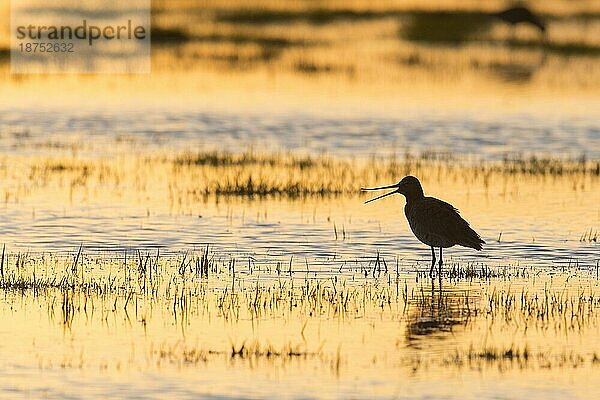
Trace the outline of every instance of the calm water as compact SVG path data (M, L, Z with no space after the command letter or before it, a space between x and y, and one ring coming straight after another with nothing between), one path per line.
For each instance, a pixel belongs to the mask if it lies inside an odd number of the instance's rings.
M262 113L256 114L211 113L202 111L168 111L152 109L110 111L100 110L70 112L50 109L43 111L16 109L0 110L0 147L3 152L28 154L64 148L70 149L74 146L79 149L78 153L99 155L114 150L114 141L129 142L144 147L178 150L221 149L226 148L232 151L242 151L251 148L267 150L290 150L313 154L324 153L342 157L364 157L372 155L404 154L408 152L443 151L461 155L475 155L481 159L500 159L508 154L535 154L596 159L600 158L600 124L596 116L555 116L508 113L493 117L481 117L469 114L449 116L432 112L395 118L359 117L331 118L299 113L295 115Z
M147 295L137 287L135 267L131 296L109 290L65 293L53 289L26 296L7 290L0 307L6 325L0 331L4 343L11 343L10 355L0 360L2 397L90 398L127 397L158 398L166 394L183 398L330 398L351 397L424 399L429 398L584 398L595 395L599 389L588 378L597 371L599 318L598 283L588 275L579 275L574 268L562 274L532 271L525 276L485 280L469 279L440 284L417 278L414 273L383 273L377 277L363 277L359 270L339 272L336 280L304 278L303 272L262 282L260 292L257 285L267 273L240 271L235 279L225 269L208 280L179 276L161 268L157 294ZM238 357L231 355L231 348L244 344L277 350L289 345L305 356L290 358L261 354ZM86 274L111 274L93 259L84 263ZM340 291L349 298L345 311L334 311ZM325 295L314 299L303 290L314 290L317 283ZM255 292L263 297L258 315L253 306ZM173 300L178 293L187 300L185 308ZM233 314L226 311L230 300L238 306ZM69 298L74 308L66 315L65 300ZM123 276L114 270L119 283ZM236 279L237 290L230 285Z
M565 6L560 0L538 5L550 20L545 44L527 25L513 32L497 20L460 43L448 44L445 36L420 38L419 23L445 20L418 12L423 2L401 4L411 10L382 10L370 15L371 2L351 2L360 12L291 10L289 24L267 9L285 7L281 1L264 0L266 15L248 16L243 3L228 2L230 16L217 0L209 10L187 2L157 10L156 27L181 29L186 43L171 42L157 31L150 76L11 76L5 59L0 64L0 168L0 236L10 255L2 265L0 308L0 398L273 398L538 399L593 398L600 395L595 379L600 359L600 308L598 278L600 259L600 178L591 175L491 176L489 185L480 177L438 175L433 167L422 178L426 193L453 203L487 243L482 252L457 247L444 251L446 269L474 267L474 277L427 279L431 251L413 237L403 215L404 198L396 196L366 206L358 188L392 181L359 181L353 194L307 198L191 196L189 182L176 182L181 176L148 164L145 170L127 169L103 177L67 168L70 161L93 161L97 170L144 158L200 151L278 151L358 160L446 152L465 162L495 162L514 155L600 160L599 79L600 20L592 5ZM202 253L208 244L215 267L208 279L181 265ZM158 248L161 255L154 279L141 272L138 255L155 255ZM34 171L49 160L68 161L65 170ZM62 288L37 288L36 282L58 282L68 283ZM231 353L243 345L256 352L242 357ZM487 266L500 276L493 278L477 276ZM73 268L73 258L81 244L84 255ZM505 4L492 2L485 13ZM286 357L288 347L301 354ZM0 53L8 46L0 39Z
M600 126L596 118L509 114L496 117L461 114L446 116L408 114L404 117L326 117L312 114L230 113L155 110L67 112L39 112L10 109L0 110L0 167L5 202L0 217L0 234L10 253L9 269L16 265L19 253L47 259L49 253L65 257L62 263L37 266L32 260L14 271L22 276L68 272L73 255L83 243L87 274L108 274L121 279L125 252L135 272L138 253L154 255L158 247L164 260L167 286L149 297L139 287L114 294L74 295L75 309L65 323L64 293L55 289L35 296L6 291L0 309L5 325L0 334L7 355L0 359L1 397L86 398L120 397L157 398L167 394L183 398L443 398L584 398L596 390L586 378L597 371L598 338L596 269L600 260L600 243L581 237L597 235L600 225L600 183L595 176L495 177L488 188L476 179L473 184L441 179L432 171L423 180L426 192L455 204L488 243L482 253L457 247L444 251L446 266L494 267L499 271L526 271L529 277L444 283L444 290L430 289L430 281L418 274L429 270L430 250L413 237L403 215L404 200L399 196L364 206L365 194L288 199L284 198L208 197L175 206L169 196L170 178L123 176L125 184L115 185L111 179L79 185L59 172L31 177L32 159L87 160L110 163L131 153L131 158L203 150L272 150L360 159L435 150L475 161L495 161L515 154L600 159ZM351 288L357 309L345 315L331 314L332 304L317 312L304 310L281 315L289 306L271 308L259 318L247 314L242 303L238 321L227 318L217 300L235 279L241 303L255 292L255 281L266 283L265 293L305 285L307 280ZM183 318L173 310L176 295L205 285L201 279L177 275L181 259L203 251L207 246L224 271L207 292L189 292L191 311ZM247 341L266 346L292 345L320 356L305 359L231 360L231 348ZM521 314L527 307L505 308L501 318L488 308L493 300L510 293L519 301L526 292L532 305L547 310L541 301L551 293L556 311L550 318ZM513 348L531 352L530 358L488 360L487 350L505 352ZM207 361L188 361L192 350L210 352ZM230 260L236 259L237 277L226 274ZM410 293L406 307L400 298L402 289ZM381 299L397 290L395 299L388 303ZM387 263L375 270L377 254ZM374 296L363 304L362 289ZM356 187L390 182L356 182ZM304 291L290 298L304 298Z
M6 156L23 156L100 158L125 153L176 152L226 148L231 151L243 151L249 148L332 154L340 158L418 152L432 149L492 160L517 153L596 159L600 156L600 127L597 120L570 118L548 120L533 116L513 115L502 119L480 120L476 117L384 119L335 119L312 116L210 114L206 113L148 112L26 113L13 110L2 112L0 147ZM115 198L112 206L87 194L78 199L58 202L52 189L33 186L27 191L38 194L7 203L0 217L0 231L8 247L38 251L73 251L82 243L90 250L117 250L161 247L165 251L181 251L211 245L225 253L252 254L285 259L293 254L301 267L306 259L321 265L373 255L378 251L391 259L399 258L426 267L430 252L412 236L403 216L404 200L399 196L369 205L361 204L368 196L346 196L333 198L294 200L264 199L209 199L183 210L164 206L159 193L146 193L148 200L130 201ZM580 190L573 190L569 178L533 180L533 184L511 182L509 196L500 186L490 191L478 185L466 191L459 185L435 181L425 192L454 203L488 243L481 254L458 248L446 252L446 257L495 265L596 266L598 259L598 242L579 240L587 232L597 233L600 220L598 201L599 187L597 179L592 179ZM357 189L364 185L389 182L356 182ZM8 185L7 190L20 186L17 182Z

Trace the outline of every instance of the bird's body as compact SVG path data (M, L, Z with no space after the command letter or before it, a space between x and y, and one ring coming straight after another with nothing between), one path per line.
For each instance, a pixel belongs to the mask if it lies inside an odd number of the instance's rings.
M423 198L410 201L406 203L404 210L411 229L415 236L423 243L433 247L443 248L447 248L457 245L468 247L478 250L482 249L482 242L479 236L459 214L457 210L450 204L433 197L423 197Z
M543 33L545 32L546 28L545 24L539 16L535 14L529 9L523 6L515 6L493 14L491 15L509 24L514 26L515 25L523 23L532 25L539 29Z
M365 188L361 190L377 190L390 188L395 188L396 190L370 200L368 202L396 193L402 194L406 197L405 214L414 235L423 243L430 246L432 250L432 265L431 274L436 261L434 248L440 248L440 259L439 266L441 272L442 260L442 249L458 245L480 250L485 243L461 216L455 207L448 203L433 197L425 196L421 185L417 178L412 176L406 176L398 184L373 188Z

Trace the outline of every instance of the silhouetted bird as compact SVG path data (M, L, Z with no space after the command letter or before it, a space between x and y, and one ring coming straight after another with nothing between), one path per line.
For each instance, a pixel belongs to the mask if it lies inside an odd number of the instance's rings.
M545 24L541 18L537 15L527 8L523 6L514 6L503 11L491 14L495 17L513 26L522 23L527 23L532 25L536 27L543 33L545 32L546 28Z
M458 210L448 203L433 197L426 197L418 179L413 176L406 176L396 184L386 186L370 188L361 188L362 191L389 189L395 190L369 200L364 203L371 202L396 193L404 195L406 199L406 204L404 210L411 229L414 234L422 243L431 246L432 256L432 263L430 272L432 276L436 260L434 247L440 247L439 271L440 275L443 262L442 249L458 245L480 250L485 243L480 237L459 214Z

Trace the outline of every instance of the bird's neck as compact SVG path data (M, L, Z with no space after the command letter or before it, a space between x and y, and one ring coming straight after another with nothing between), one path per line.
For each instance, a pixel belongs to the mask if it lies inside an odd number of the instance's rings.
M412 204L417 203L424 199L424 194L421 190L421 192L415 193L411 193L406 195L406 198L407 204Z

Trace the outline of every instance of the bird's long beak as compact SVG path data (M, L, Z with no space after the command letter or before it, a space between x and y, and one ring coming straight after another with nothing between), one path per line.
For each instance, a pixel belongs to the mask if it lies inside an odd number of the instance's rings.
M372 191L379 190L392 189L396 189L398 188L398 184L392 184L394 185L389 185L385 186L370 188L361 188L361 191ZM366 204L374 201L388 196L396 193L397 191L398 190L394 190L394 191L378 196L369 200L365 201L365 205Z

